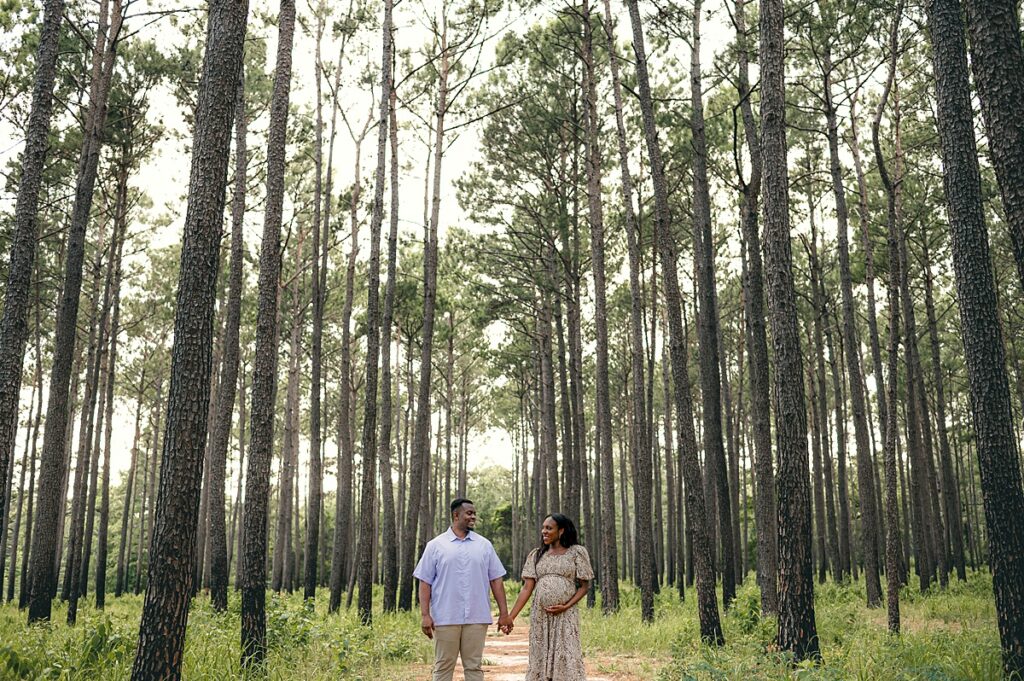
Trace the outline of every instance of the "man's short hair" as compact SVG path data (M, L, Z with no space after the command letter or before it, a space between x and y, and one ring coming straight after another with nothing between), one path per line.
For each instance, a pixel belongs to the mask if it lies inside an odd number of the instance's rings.
M452 514L459 510L464 504L474 504L470 499L460 497L452 501L450 505L450 509Z

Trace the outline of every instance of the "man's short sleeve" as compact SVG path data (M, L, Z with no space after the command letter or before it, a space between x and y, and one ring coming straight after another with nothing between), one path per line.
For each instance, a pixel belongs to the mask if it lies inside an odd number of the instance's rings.
M507 573L497 554L492 545L491 544L488 568L488 579L489 581L500 578L506 575Z
M433 543L428 543L414 571L413 576L423 582L432 585L435 579L437 563Z

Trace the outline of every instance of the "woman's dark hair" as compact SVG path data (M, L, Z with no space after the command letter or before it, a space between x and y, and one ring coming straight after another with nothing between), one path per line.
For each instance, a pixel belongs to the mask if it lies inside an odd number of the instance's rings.
M550 513L545 519L549 517L554 521L557 527L564 531L558 541L562 546L567 549L575 545L579 544L578 531L572 519L560 513ZM550 547L542 542L535 556L535 566Z

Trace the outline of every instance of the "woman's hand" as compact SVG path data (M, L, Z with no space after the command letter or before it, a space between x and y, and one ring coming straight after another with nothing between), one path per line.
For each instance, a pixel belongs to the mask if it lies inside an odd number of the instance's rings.
M570 609L572 605L568 603L563 604L559 604L545 607L544 610L550 615L558 615Z

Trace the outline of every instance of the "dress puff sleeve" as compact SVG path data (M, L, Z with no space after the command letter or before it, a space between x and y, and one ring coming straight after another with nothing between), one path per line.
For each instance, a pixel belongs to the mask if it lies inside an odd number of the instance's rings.
M521 577L524 579L537 579L536 564L536 559L537 549L533 549L528 555L526 559L522 570Z
M592 568L588 551L583 545L576 545L576 550L574 559L576 571L576 579L582 581L592 581L594 578L594 573Z

